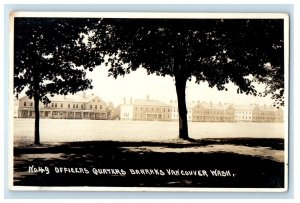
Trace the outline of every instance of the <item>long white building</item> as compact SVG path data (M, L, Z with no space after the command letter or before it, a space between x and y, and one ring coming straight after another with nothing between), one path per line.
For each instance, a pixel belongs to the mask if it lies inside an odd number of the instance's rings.
M152 120L161 121L170 121L171 119L171 111L172 107L170 105L160 101L150 99L148 95L145 99L138 99L132 100L132 98L128 101L127 102L124 98L124 102L121 106L120 104L120 119L123 120L143 120L154 121Z

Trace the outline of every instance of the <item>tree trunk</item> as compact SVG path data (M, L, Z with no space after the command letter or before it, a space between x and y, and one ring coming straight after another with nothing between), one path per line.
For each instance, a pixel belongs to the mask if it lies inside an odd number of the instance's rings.
M178 75L180 76L175 76L175 83L177 95L178 105L179 123L179 138L181 139L185 139L185 140L189 139L188 133L187 114L186 101L185 96L186 84L187 80L185 77Z
M40 114L39 111L39 99L38 97L34 97L34 101L35 117L35 128L34 135L35 133L34 138L34 144L38 145L40 144L40 140L39 125Z

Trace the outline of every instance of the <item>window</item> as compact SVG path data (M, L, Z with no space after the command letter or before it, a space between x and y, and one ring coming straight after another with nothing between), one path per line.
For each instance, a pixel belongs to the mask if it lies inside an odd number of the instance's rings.
M97 109L97 105L95 105L95 109Z
M57 107L57 103L55 103L55 107Z
M26 102L24 102L24 106L26 106Z
M81 106L81 109L83 109L83 103Z
M62 102L60 107L63 107L63 103Z
M70 108L70 104L68 104L68 108Z
M73 104L73 108L75 108L75 104Z
M90 109L92 109L92 105L90 105Z
M78 104L76 104L76 108L78 108Z
M30 106L33 106L33 102L30 102Z
M102 109L102 105L100 105L100 109Z
M54 103L53 104L52 102L51 107L54 107Z

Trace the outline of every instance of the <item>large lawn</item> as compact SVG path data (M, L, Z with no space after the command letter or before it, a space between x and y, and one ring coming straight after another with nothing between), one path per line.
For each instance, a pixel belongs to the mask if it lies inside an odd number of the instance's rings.
M74 120L40 119L40 126L41 142L48 143L82 141L101 141L105 140L122 141L163 141L176 139L178 136L178 122L141 121L99 120ZM189 133L190 137L195 139L212 138L284 138L284 123L217 123L189 122ZM34 131L34 119L14 119L13 131L15 145L33 143Z

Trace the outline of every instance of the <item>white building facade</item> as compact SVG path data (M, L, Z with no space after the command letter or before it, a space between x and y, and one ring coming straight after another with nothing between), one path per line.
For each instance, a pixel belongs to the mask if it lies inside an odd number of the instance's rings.
M169 105L163 102L157 100L153 100L148 97L147 95L146 99L135 99L134 102L131 98L129 102L126 102L126 99L124 99L124 103L120 106L120 119L123 120L137 120L156 121L171 121L171 111L172 107Z

